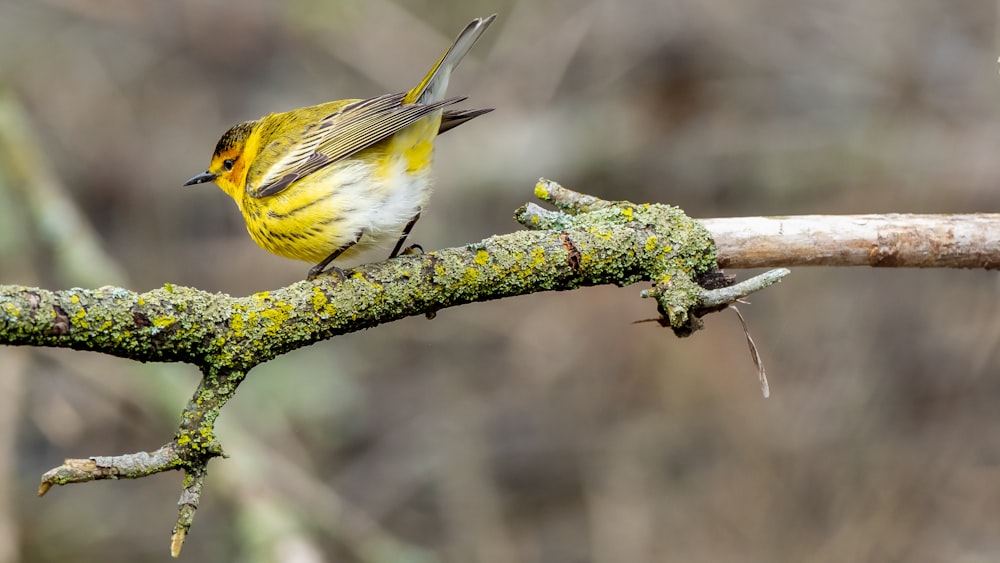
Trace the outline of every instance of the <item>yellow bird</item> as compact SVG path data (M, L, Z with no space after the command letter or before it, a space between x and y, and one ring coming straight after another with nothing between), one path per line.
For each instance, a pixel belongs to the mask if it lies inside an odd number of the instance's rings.
M430 195L432 150L437 135L492 110L453 110L446 107L466 99L462 97L444 98L450 75L496 17L491 16L473 20L417 86L407 92L366 99L341 100L269 115L233 126L218 140L207 171L188 180L185 185L214 182L234 200L245 220L248 233L259 246L274 254L315 263L308 273L308 280L322 273L334 260L396 242L389 257L396 257Z

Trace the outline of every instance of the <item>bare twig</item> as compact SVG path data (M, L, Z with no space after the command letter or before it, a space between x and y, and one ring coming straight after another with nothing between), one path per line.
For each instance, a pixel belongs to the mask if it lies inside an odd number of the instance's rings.
M173 444L168 444L152 452L142 452L113 456L99 456L83 459L66 459L62 465L47 472L43 475L38 491L38 496L44 496L52 486L106 479L139 478L177 468L180 462L177 450Z
M823 215L702 219L701 223L709 230L717 246L719 266L725 268L788 267L805 265L993 269L1000 267L1000 214L952 214L934 215L884 214L835 216Z
M729 305L749 295L772 285L791 273L787 268L777 268L730 286L716 289L707 289L702 292L701 305L707 308L713 308L722 305Z

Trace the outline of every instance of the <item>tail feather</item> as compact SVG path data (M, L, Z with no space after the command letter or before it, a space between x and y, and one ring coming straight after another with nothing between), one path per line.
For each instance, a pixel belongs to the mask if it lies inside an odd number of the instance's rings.
M488 17L475 19L462 31L449 49L437 62L419 85L409 91L403 99L403 103L430 103L442 100L446 92L451 72L468 53L488 27L496 18L495 14Z
M460 125L474 118L489 112L493 111L493 108L485 109L463 110L451 110L447 109L443 111L442 117L438 132L439 135Z

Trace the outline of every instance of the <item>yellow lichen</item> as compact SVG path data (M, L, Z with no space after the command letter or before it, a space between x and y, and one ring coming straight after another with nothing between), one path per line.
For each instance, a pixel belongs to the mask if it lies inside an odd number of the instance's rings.
M610 240L613 236L611 231L604 229L596 227L588 227L588 232L601 239L606 240Z
M532 257L531 268L537 268L545 263L545 250L541 247L537 247L532 250Z
M242 314L237 313L230 318L230 328L234 333L237 338L241 338L244 334L245 320Z
M479 249L473 261L479 266L483 266L487 264L489 260L489 254L485 250Z
M471 284L476 282L479 278L480 272L474 268L466 268L465 272L461 281L461 283L466 284Z
M534 191L535 197L541 200L546 200L546 201L550 198L550 194L547 188L547 184L543 181L539 181L536 185Z
M259 312L259 316L266 319L263 328L267 334L272 335L277 333L288 319L293 308L285 302L277 302L271 307L265 308Z
M334 305L330 304L328 297L318 286L313 286L313 294L310 299L314 312L321 315L324 319L337 313L337 309Z

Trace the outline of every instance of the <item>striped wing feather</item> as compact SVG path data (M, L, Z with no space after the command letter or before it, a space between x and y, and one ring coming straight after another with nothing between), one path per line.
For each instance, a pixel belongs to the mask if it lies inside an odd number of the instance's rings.
M426 104L402 104L405 93L398 93L354 102L306 127L297 143L283 156L266 170L256 186L247 185L247 193L252 197L261 198L278 194L296 181L382 141L444 106L460 102L466 98L457 97Z

